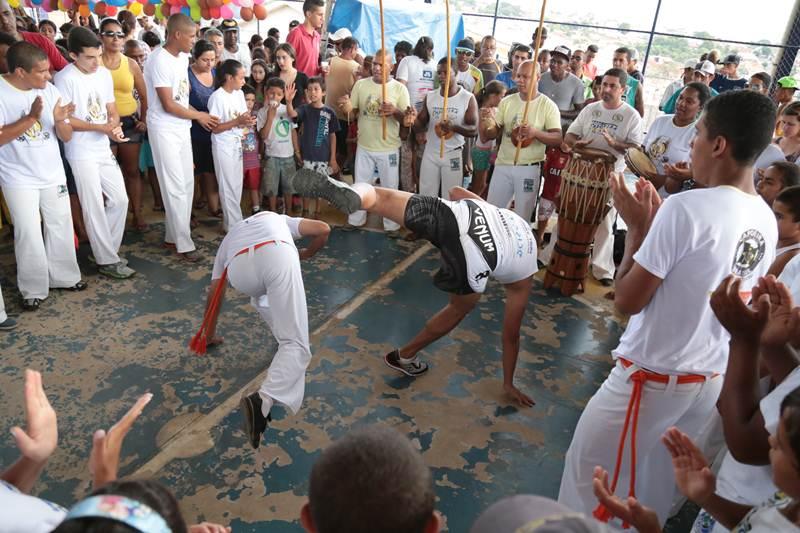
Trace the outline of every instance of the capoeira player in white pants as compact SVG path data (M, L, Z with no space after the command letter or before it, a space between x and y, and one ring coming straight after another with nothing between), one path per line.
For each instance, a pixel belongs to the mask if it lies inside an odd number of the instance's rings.
M421 110L418 115L413 129L418 135L424 132L425 138L420 174L419 193L426 196L440 197L450 201L449 192L454 187L461 186L463 181L462 150L465 143L465 136L473 137L477 134L478 114L478 106L474 95L453 81L449 86L447 120L443 123L444 91L447 74L447 58L442 58L437 65L437 74L440 84L440 89L428 92L423 99ZM451 79L456 80L456 62L451 62ZM443 141L444 151L440 152Z
M321 175L302 171L295 175L294 186L303 197L322 197L347 214L361 209L377 214L398 224L403 224L416 235L431 242L441 253L441 267L434 278L434 285L451 295L448 305L429 320L423 329L408 344L385 355L384 360L388 366L413 378L427 371L429 366L417 356L418 352L454 329L479 301L490 276L504 285L506 300L502 339L503 389L511 399L523 406L533 406L533 400L514 386L514 375L519 349L521 324L532 285L532 276L537 270L536 260L537 248L528 222L510 211L493 206L460 186L450 190L451 201L358 183L352 187Z
M200 332L193 338L190 347L201 354L206 348L222 341L215 336L216 325L228 280L233 287L251 297L251 302L269 328L279 345L265 378L258 392L242 397L240 404L245 418L245 427L251 446L257 448L270 420L270 411L275 402L284 405L294 414L299 410L304 396L305 372L311 358L306 300L299 260L311 258L326 242L331 228L324 222L280 215L272 212L262 212L243 220L231 227L220 245L214 263L206 313ZM298 250L293 241L305 237L312 238L307 247Z
M0 184L13 221L18 286L23 298L23 309L35 310L48 295L50 288L62 288L70 290L86 289L76 259L69 198L57 140L69 141L73 134L69 119L73 105L62 105L62 96L56 87L48 83L50 65L47 56L37 46L21 41L9 47L6 56L9 72L0 78L0 122L3 126L0 132Z
M90 245L100 273L112 278L127 279L136 273L118 254L123 237L128 206L128 199L122 174L118 164L110 149L110 139L120 142L125 141L114 102L114 88L110 72L101 64L101 42L91 29L80 27L70 32L68 42L74 62L55 75L54 83L65 98L76 106L71 121L74 133L71 140L65 143L65 154L74 175Z
M706 186L669 197L662 203L653 185L640 179L634 196L627 188L622 174L611 177L615 205L628 226L625 253L616 278L615 303L618 310L632 316L613 356L616 366L582 412L566 457L558 501L579 512L595 512L596 517L608 521L617 505L597 507L592 485L602 495L602 487L619 497L613 501L623 506L631 495L656 512L663 527L676 493L671 457L660 441L667 428L676 426L702 447L717 402L727 364L729 336L710 308L710 294L731 272L742 279L742 298L749 299L750 288L767 272L776 252L777 226L768 206L755 192L751 173L755 159L770 142L775 120L775 107L767 97L752 91L730 91L710 100L696 125L697 131L691 154L692 173ZM614 473L609 487L606 469Z
M195 120L209 131L218 125L218 118L196 110L189 106L188 54L193 46L197 29L191 18L183 14L175 14L169 17L167 42L148 56L144 72L148 95L147 119L149 139L165 209L166 220L165 245L176 249L185 260L193 262L198 261L200 257L191 238L191 217L194 189L193 159L190 132L191 121Z

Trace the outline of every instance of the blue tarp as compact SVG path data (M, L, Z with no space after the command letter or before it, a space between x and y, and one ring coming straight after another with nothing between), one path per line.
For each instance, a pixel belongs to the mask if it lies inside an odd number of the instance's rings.
M446 18L444 6L427 4L418 0L403 2L384 2L385 39L388 50L392 51L397 42L404 40L414 45L421 36L430 36L434 43L434 54L436 58L444 57L446 34ZM380 26L380 13L377 1L345 0L335 0L328 26L331 33L343 27L348 29L359 42L360 48L368 54L372 54L380 48L381 41ZM455 44L465 36L463 15L450 8L451 53L454 53Z

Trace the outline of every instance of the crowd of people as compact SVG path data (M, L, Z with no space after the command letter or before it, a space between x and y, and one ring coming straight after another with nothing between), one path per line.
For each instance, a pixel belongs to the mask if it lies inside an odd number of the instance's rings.
M800 529L800 371L795 351L800 341L800 202L800 103L794 102L795 78L739 73L740 56L713 51L687 63L660 100L664 115L645 128L642 74L635 49L617 47L610 65L597 65L598 46L548 45L546 29L534 31L531 45L514 43L502 62L493 36L458 41L452 59L437 53L429 36L367 55L345 27L327 36L329 47L322 51L323 0L305 0L303 21L292 24L284 42L277 27L241 45L238 23L230 18L205 28L180 13L164 24L122 11L114 18L78 17L58 28L46 19L35 26L0 0L0 186L14 238L18 286L24 310L37 310L52 289L84 291L75 245L86 240L99 273L117 280L136 275L121 250L125 231L149 231L143 204L145 184L151 189L154 211L164 211L164 244L181 262L203 261L191 238L197 210L219 218L223 239L215 259L206 315L191 348L201 352L221 342L214 334L227 283L247 295L280 344L263 385L240 401L250 444L257 449L277 403L299 411L311 352L300 263L325 246L331 228L319 219L324 200L348 215L345 232L366 225L368 212L380 216L388 237L429 240L441 252L442 264L433 284L450 295L449 302L412 340L383 357L388 367L414 378L429 370L418 352L455 328L477 303L492 277L504 286L503 389L521 407L535 404L514 382L523 319L535 272L550 261L559 241L558 226L546 237L559 208L561 174L573 153L595 148L609 155L613 197L595 235L590 270L630 320L613 354L614 368L582 413L565 459L558 503L522 494L494 504L475 524L473 531L511 531L534 524L574 522L593 531L624 523L644 532L659 531L686 497L702 507L694 530L793 531ZM11 430L23 457L1 474L0 499L24 531L184 531L188 529L169 490L153 481L118 481L116 474L122 440L151 398L145 394L111 430L93 435L93 493L67 511L27 495L57 444L56 417L36 371L25 375L26 429ZM310 473L309 501L298 518L308 531L439 531L431 472L406 438L385 427L354 431L324 451ZM626 151L640 148L656 167L631 188L624 176ZM622 258L615 259L615 228L621 218L627 228ZM0 296L0 330L14 330L17 321L5 313ZM203 523L188 531L225 531L225 526ZM304 249L293 245L300 238L311 239Z

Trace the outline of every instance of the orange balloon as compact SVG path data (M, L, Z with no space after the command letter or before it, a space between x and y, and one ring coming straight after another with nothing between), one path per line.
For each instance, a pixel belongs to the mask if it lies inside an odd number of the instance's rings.
M116 6L108 6L106 10L108 16L113 17L117 15L118 10Z
M240 11L240 17L245 21L250 21L253 19L254 15L253 9L245 7L242 7Z
M148 3L143 5L143 9L144 13L148 16L154 16L156 12L156 6L152 4Z
M208 7L211 8L218 8L222 6L222 0L208 0Z
M101 1L100 1L95 4L94 10L95 14L96 14L101 17L105 16L107 11L107 6L105 2Z
M267 10L265 6L263 5L254 5L253 10L253 12L255 16L258 20L265 20L267 17Z
M85 17L89 17L90 15L90 11L88 5L84 4L80 4L78 11L80 15L81 16Z
M162 2L161 7L161 12L163 16L167 18L170 16L171 12L171 8L170 4L166 2Z
M208 9L211 16L210 19L215 19L220 18L221 14L220 11L220 7L212 7Z

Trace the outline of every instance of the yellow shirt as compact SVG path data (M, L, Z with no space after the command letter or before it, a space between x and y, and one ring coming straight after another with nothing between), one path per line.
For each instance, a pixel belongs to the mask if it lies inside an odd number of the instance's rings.
M400 124L394 117L387 117L387 137L384 141L382 134L382 118L379 111L382 100L382 91L381 84L375 82L370 78L365 78L355 83L350 98L353 108L358 109L358 146L370 152L389 152L397 150L401 146L400 131ZM387 100L400 110L405 110L410 104L409 94L406 87L396 80L388 80L386 85L387 91Z
M137 109L137 102L134 96L134 77L129 64L130 59L126 56L122 56L119 67L115 70L109 69L113 81L115 102L117 111L120 117L126 117L134 114Z
M525 101L520 97L519 92L505 97L500 103L496 115L497 124L503 127L503 137L501 141L496 162L497 165L513 165L516 148L511 140L512 130L521 124L525 105ZM540 94L529 103L527 117L529 126L544 131L556 129L561 130L560 113L556 104L545 95ZM533 141L529 146L521 148L518 160L518 164L538 163L544 160L546 146L538 141Z

